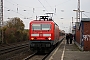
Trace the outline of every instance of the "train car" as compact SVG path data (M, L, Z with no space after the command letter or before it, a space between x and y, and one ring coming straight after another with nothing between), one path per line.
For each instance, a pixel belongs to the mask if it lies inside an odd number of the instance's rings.
M60 40L65 37L65 31L64 30L60 30L59 32L60 36L59 40L60 38Z
M30 49L33 51L36 50L47 50L53 47L59 40L60 34L59 35L60 31L59 26L51 19L48 18L48 16L40 16L40 19L38 20L34 20L30 22L29 33Z

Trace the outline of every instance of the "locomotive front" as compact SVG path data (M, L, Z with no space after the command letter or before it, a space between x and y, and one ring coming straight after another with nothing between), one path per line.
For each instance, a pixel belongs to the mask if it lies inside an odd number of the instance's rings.
M32 21L30 24L30 34L29 32L30 36L29 38L30 40L30 49L32 50L36 50L47 49L51 47L53 45L54 35L53 30L54 32L53 25L54 27L53 22L49 21Z

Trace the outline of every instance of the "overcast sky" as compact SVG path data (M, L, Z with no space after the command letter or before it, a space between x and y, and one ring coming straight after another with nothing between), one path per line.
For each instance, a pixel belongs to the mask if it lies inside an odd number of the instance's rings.
M47 12L51 12L55 13L54 17L54 21L58 24L60 29L62 30L66 30L64 31L69 32L70 28L70 24L71 26L70 22L72 21L72 17L73 17L75 22L76 12L72 11L76 9L77 9L78 4L78 0L4 0L4 21L5 21L9 20L6 18L20 17L23 21L25 25L25 28L28 29L29 29L29 24L31 20L32 22L33 18L34 20L36 15L38 16L43 15ZM90 18L90 6L89 8L90 4L90 0L81 0L80 3L80 9L85 11L84 14L81 15L84 17ZM25 18L30 18L28 19L23 19ZM55 10L56 7L56 12ZM11 11L8 11L9 10ZM27 11L24 11L25 10ZM62 18L64 19L61 19Z

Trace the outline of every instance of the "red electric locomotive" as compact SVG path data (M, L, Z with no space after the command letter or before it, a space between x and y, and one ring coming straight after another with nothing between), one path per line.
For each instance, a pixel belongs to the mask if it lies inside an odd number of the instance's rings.
M48 18L48 16L40 16L40 19L38 20L34 20L30 22L29 36L30 44L30 49L33 50L47 50L53 47L59 40L59 34L60 36L59 31L60 33L59 27L53 20Z

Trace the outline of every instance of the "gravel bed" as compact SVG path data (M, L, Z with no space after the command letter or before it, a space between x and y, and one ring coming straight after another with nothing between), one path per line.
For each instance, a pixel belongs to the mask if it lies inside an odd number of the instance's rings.
M14 51L3 55L0 55L0 60L21 60L26 57L33 53L33 52L30 51L29 46L28 47ZM27 43L29 41L25 42L27 41L23 42L20 42L15 44L11 44L10 46L15 45ZM7 47L7 45L2 45L5 47ZM2 47L3 46L0 46L0 50Z
M2 55L0 56L0 60L21 60L29 55L33 53L33 51L32 53L28 47L27 48L23 48L23 49L11 52L4 55Z

